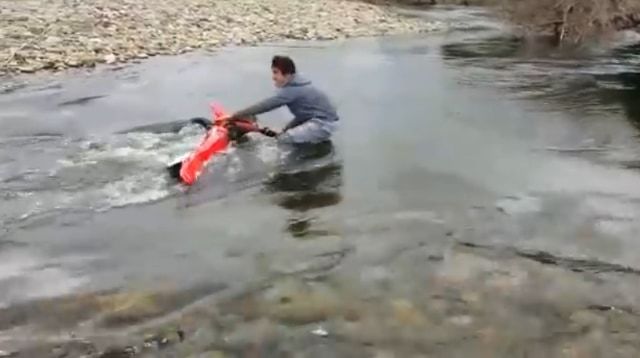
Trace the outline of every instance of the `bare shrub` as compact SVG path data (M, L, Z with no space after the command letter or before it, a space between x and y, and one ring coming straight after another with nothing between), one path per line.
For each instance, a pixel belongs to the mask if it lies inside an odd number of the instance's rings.
M553 38L558 44L572 43L576 44L588 39L605 35L614 31L632 28L640 26L640 0L358 0L372 3L386 5L396 4L407 5L426 5L447 4L481 6L491 7L504 18L518 27L528 36L540 36Z
M578 43L590 38L602 35L612 31L630 28L640 25L640 0L503 0L502 10L514 24L518 25L528 33L535 35L552 36L559 43Z

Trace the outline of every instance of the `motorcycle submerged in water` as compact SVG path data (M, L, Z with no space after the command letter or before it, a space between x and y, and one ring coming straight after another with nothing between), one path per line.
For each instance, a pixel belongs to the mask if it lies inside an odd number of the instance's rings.
M257 132L270 137L275 137L276 133L266 127L262 128L257 124L255 118L238 119L230 120L220 120L227 115L222 106L213 102L210 106L212 114L212 121L202 118L194 118L191 121L204 127L207 131L204 137L191 153L187 154L180 159L167 166L167 170L172 178L186 185L192 185L196 182L206 165L217 155L225 151L231 144L245 141L247 133Z

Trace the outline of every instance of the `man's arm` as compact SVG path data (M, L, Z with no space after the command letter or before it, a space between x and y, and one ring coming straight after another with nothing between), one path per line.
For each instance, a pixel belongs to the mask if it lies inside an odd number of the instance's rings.
M282 130L284 132L301 124L306 121L299 118L294 118L288 122Z
M230 116L230 119L237 119L259 114L267 112L287 104L293 100L293 96L287 91L281 90L276 95L263 100L250 106L236 112Z

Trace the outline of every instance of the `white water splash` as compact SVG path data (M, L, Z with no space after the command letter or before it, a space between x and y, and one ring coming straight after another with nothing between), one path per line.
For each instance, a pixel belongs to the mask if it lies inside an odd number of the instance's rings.
M149 133L132 133L69 143L61 141L55 149L62 151L62 156L54 160L51 167L39 169L27 168L27 175L20 173L12 175L17 179L0 183L0 189L12 194L7 206L0 213L2 227L32 225L32 221L48 217L62 211L77 210L108 210L112 208L157 201L170 195L173 189L165 170L166 165L175 157L190 152L198 144L203 132L188 128L180 133L157 134ZM49 150L50 142L44 150Z

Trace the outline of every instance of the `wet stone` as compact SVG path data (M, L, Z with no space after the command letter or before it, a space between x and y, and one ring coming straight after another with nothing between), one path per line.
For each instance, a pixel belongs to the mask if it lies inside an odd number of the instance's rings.
M360 313L356 302L351 301L329 286L321 283L309 284L293 279L276 282L271 288L239 298L224 305L223 309L226 313L240 315L246 322L260 318L268 318L283 325L298 326L316 323L335 318L345 319L353 321L359 319Z
M599 315L593 312L586 310L583 310L572 313L569 318L571 322L575 327L579 329L587 327L599 327L603 326L606 322L606 318Z
M167 337L162 335L151 335L146 337L145 337L143 345L146 348L150 348L161 349L166 347L173 342Z
M337 314L338 310L338 303L336 299L329 294L316 292L292 292L281 297L278 302L273 302L266 307L268 314L274 318L286 324L299 325L317 322L325 320Z
M223 340L225 346L231 348L238 349L250 346L256 342L260 342L260 344L268 344L268 342L276 340L279 336L277 327L273 323L265 319L255 321L242 323L235 326L232 331L224 335Z
M75 340L70 341L55 347L51 350L52 354L57 357L70 357L91 355L96 353L95 346L91 342L87 341Z
M473 323L473 318L470 316L466 315L462 315L460 316L455 316L450 318L449 321L453 324L457 326L468 326Z
M117 347L113 347L106 350L98 357L100 358L130 358L135 356L140 351L136 347L130 346L128 347L122 347L124 348Z
M403 326L424 326L426 322L424 314L417 309L414 304L407 300L401 299L392 301L393 316L396 321Z

